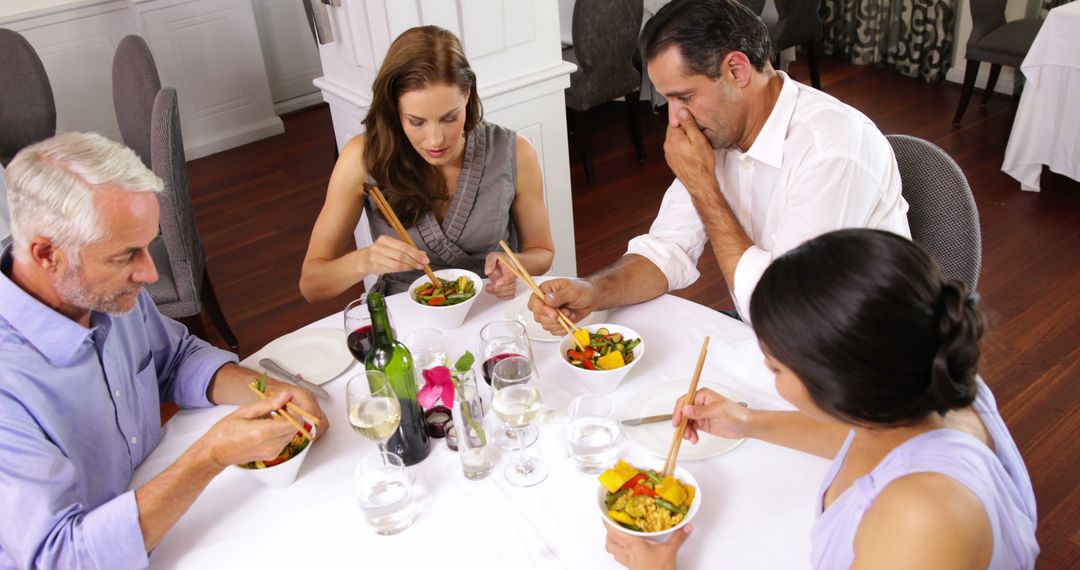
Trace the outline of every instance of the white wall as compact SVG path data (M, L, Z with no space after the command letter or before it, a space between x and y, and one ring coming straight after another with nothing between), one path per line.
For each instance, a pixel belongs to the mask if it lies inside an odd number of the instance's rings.
M957 11L953 63L946 76L946 81L963 84L966 66L965 52L972 25L969 0L958 0ZM1010 21L1027 17L1036 17L1039 9L1040 0L1008 0L1006 4L1006 20ZM1013 94L1018 86L1015 68L1003 67L995 88L995 92L1007 94ZM985 87L989 72L990 65L985 63L981 67L975 85L980 89Z

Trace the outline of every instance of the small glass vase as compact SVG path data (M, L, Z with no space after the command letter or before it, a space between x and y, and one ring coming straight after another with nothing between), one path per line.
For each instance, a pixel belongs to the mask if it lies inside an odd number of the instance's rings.
M471 480L480 480L485 478L491 473L495 460L492 436L486 432L483 426L484 410L473 370L463 372L454 372L456 389L453 413L454 428L457 438L457 446L465 477Z

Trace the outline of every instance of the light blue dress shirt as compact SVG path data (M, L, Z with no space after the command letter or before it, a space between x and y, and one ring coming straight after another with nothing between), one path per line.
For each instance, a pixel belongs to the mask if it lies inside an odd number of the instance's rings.
M144 289L133 311L119 317L93 312L89 330L44 305L10 281L10 247L0 259L0 453L0 569L33 567L118 569L141 568L148 565L134 492L126 490L134 471L161 439L160 402L171 401L182 407L210 407L206 394L209 382L221 366L237 358L187 333L186 327L161 315Z

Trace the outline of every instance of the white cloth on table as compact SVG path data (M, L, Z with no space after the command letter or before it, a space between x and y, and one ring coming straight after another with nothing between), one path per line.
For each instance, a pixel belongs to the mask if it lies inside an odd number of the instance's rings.
M1015 116L1004 159L1002 170L1020 182L1023 190L1038 191L1043 164L1053 171L1080 181L1080 114L1076 107L1080 97L1080 21L1080 2L1072 2L1055 8L1050 11L1021 66L1021 70L1027 81Z
M845 227L866 227L887 230L910 238L899 172L890 144L866 116L828 95L792 80L780 71L783 82L781 93L758 137L745 153L736 148L716 151L716 174L721 192L754 245L747 249L739 260L731 287L736 306L744 319L748 317L751 293L773 258L820 234ZM697 262L709 238L687 190L677 178L667 191L649 233L632 239L626 253L642 255L654 263L667 276L669 291L685 288L698 279Z
M5 172L4 166L0 165L0 251L11 243L10 216L7 198Z

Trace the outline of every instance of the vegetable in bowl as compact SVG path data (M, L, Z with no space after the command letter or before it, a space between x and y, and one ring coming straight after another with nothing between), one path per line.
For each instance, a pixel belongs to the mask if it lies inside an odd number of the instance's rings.
M602 327L593 332L583 329L578 330L573 334L577 345L566 352L566 358L571 365L588 370L614 370L630 364L634 358L634 349L642 340L625 338L623 334L609 331L606 327Z
M689 518L696 494L695 487L672 476L663 477L653 469L641 470L620 459L616 465L599 476L599 480L606 492L603 500L607 518L627 530L637 533L664 533L671 530Z
M449 306L458 304L468 300L476 295L476 284L466 276L462 275L454 279L449 280L436 277L440 284L439 288L430 282L426 282L413 290L413 296L417 303L429 306Z

